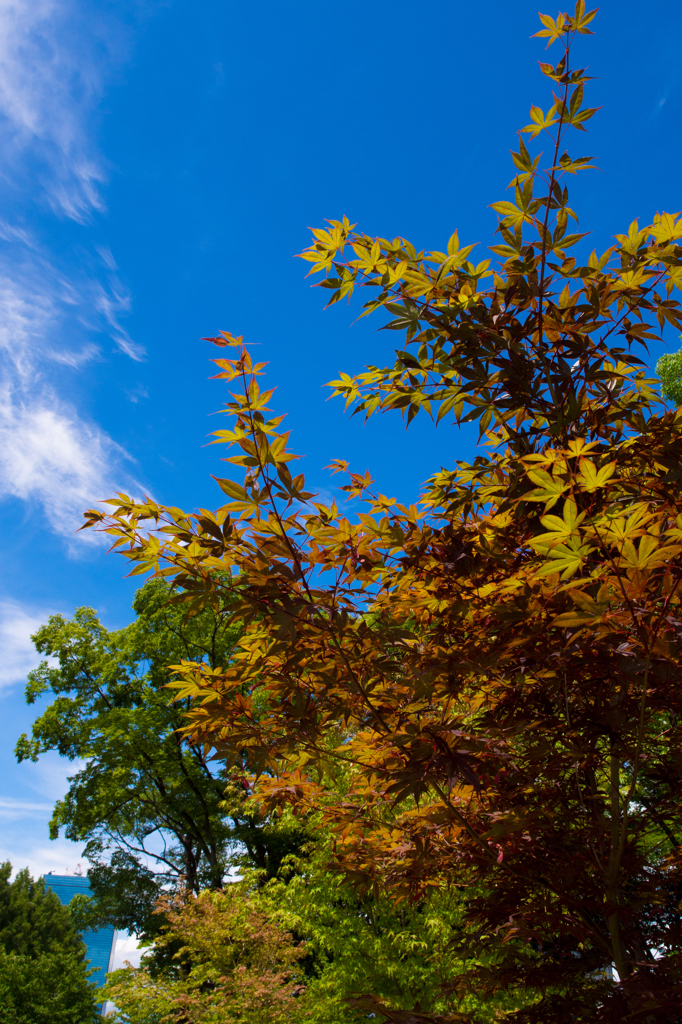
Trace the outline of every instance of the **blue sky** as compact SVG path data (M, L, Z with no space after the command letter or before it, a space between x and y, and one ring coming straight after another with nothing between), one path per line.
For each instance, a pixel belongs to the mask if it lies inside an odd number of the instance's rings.
M547 107L547 90L535 62L543 57L542 43L528 38L538 28L535 0L471 5L457 0L348 4L166 0L18 0L0 5L0 540L1 857L37 872L75 868L79 849L47 838L49 807L64 790L70 766L53 757L36 765L14 765L13 744L32 718L21 697L26 671L37 662L28 636L50 613L92 604L111 628L127 623L135 583L123 578L124 567L94 536L74 535L82 509L120 488L191 508L222 503L209 474L221 471L217 449L204 447L223 396L207 361L215 352L200 339L223 328L245 336L269 365L278 411L288 411L294 447L305 455L309 483L330 493L335 485L322 467L342 456L359 469L371 468L383 491L411 500L430 471L472 453L473 434L416 423L406 434L397 418L351 422L321 386L339 372L390 358L391 337L341 304L323 313L323 294L304 281L305 266L291 257L308 243L307 227L346 214L368 233L406 236L419 247L442 248L455 227L463 243L491 241L496 219L488 204L502 197L512 173L508 152L532 102ZM601 168L573 184L574 205L598 249L637 216L648 222L657 209L680 210L680 87L682 7L654 0L645 5L608 0L580 50L593 75L589 104L604 106L575 150L595 157Z

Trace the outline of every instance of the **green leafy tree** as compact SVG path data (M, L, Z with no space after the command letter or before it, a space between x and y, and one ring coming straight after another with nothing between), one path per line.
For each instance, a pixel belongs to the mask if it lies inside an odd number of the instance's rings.
M82 924L107 922L140 933L152 924L151 911L164 886L181 878L190 890L221 887L228 868L228 855L236 839L235 822L221 808L228 780L222 763L208 760L201 746L183 741L178 731L187 705L174 703L166 685L169 679L168 665L184 658L199 659L211 667L228 664L240 628L226 624L220 612L205 610L187 620L185 610L169 603L169 587L155 580L138 591L134 603L137 619L121 630L107 631L91 608L79 608L71 621L57 614L32 637L38 651L50 659L30 674L25 697L31 705L47 693L55 698L35 720L30 737L23 734L17 745L18 760L37 759L46 751L56 750L64 757L85 762L70 780L69 792L56 804L49 830L53 839L62 831L70 840L85 843L85 855L93 864L89 876L95 899L77 898Z
M280 873L261 890L260 898L269 915L307 943L308 956L305 990L306 1019L313 1024L361 1024L371 1013L381 1015L381 1007L387 1004L407 1018L417 1008L421 1014L452 1015L474 1011L482 1022L497 1021L505 1010L518 1008L519 999L514 990L480 999L474 987L463 998L449 990L449 979L475 960L480 951L461 955L467 940L465 919L467 904L479 894L457 885L425 892L418 901L392 901L378 890L364 891L330 868L334 858L334 841L318 828L313 833L317 838L305 847L305 856L291 856ZM492 968L497 954L494 948L483 953L478 966ZM474 946L474 935L467 938Z
M656 371L661 381L663 396L678 405L682 405L682 349L675 353L667 353L659 359L656 365Z
M27 869L22 870L11 880L11 864L6 862L0 866L0 1024L90 1024L97 1019L94 986L89 983L85 947L74 927L68 910L42 880L33 881Z
M163 1020L187 1024L224 1024L239 1021L249 1024L288 1024L300 1020L296 996L303 992L303 973L298 963L305 951L291 934L275 922L242 883L234 883L222 892L205 891L198 896L187 894L184 899L161 900L158 909L167 924L156 941L158 947L168 946L185 969L174 972L150 971L146 965L138 970L126 968L111 975L105 994L119 1006L123 1019L131 1024L151 1024Z
M46 887L42 878L35 882L26 868L18 872L11 880L12 866L9 861L0 865L0 944L7 953L15 953L23 956L34 957L42 953L65 953L82 959L85 947L73 925L67 907L63 906L56 894Z
M95 1003L93 986L88 982L84 966L72 956L61 953L44 953L37 957L5 952L0 948L0 1024L93 1024L101 1019Z
M95 1003L93 986L88 982L84 966L71 956L60 953L44 953L37 957L8 953L0 948L0 1024L93 1024L101 1019Z
M186 659L202 659L209 669L228 664L241 624L227 624L221 610L201 609L188 619L185 606L175 605L168 585L157 579L144 585L134 598L135 621L121 630L107 631L91 608L79 608L71 621L57 614L32 637L39 652L51 658L30 674L25 696L30 704L49 693L56 698L34 722L30 736L23 735L16 746L18 759L36 759L47 750L56 750L64 757L86 763L70 780L69 793L56 805L49 829L54 839L62 830L71 841L84 842L93 897L75 896L71 910L81 928L107 923L142 936L159 928L152 909L167 886L180 883L191 891L221 888L231 863L244 863L274 877L283 858L296 849L305 830L294 823L289 829L275 828L244 803L243 773L226 774L223 762L207 759L202 746L183 741L180 731L188 704L176 702L167 687L170 664Z

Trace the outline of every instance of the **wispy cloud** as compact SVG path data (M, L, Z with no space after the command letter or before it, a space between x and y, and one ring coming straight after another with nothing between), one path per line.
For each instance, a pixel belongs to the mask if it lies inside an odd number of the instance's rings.
M71 367L76 369L98 358L100 354L101 350L98 346L90 343L83 345L79 350L62 351L47 349L46 356L53 361L62 365Z
M126 395L132 403L136 404L149 397L149 390L143 385L139 383L132 388L126 390Z
M83 509L118 488L134 489L127 453L89 417L84 417L64 391L64 371L80 372L118 350L137 362L144 358L144 350L131 336L124 323L131 310L131 299L108 244L93 236L93 215L104 208L101 189L106 177L106 161L97 149L93 118L110 73L125 55L126 39L115 12L75 0L0 0L0 191L18 212L17 223L0 220L0 498L14 497L42 507L53 531L72 536ZM57 255L45 241L56 215L87 226L68 229L87 236ZM27 228L41 208L42 226Z
M96 250L105 265L110 271L114 271L118 270L118 266L109 247L101 245L96 245Z
M103 316L110 329L110 335L120 349L133 360L140 361L144 356L145 349L133 341L121 323L121 315L129 312L131 305L130 297L115 276L111 274L108 288L99 286L95 300L95 307Z
M90 16L78 4L64 0L0 0L0 131L3 145L6 180L16 189L22 188L20 167L28 149L37 162L36 170L46 201L61 214L81 222L103 206L100 188L106 177L105 164L92 141L94 135L89 129L89 118L102 93L105 76L115 52L123 47L123 34L113 21L107 23Z
M112 468L118 468L121 480L130 477L121 470L121 463L126 456L125 451L97 426L84 422L74 409L59 401L58 397L46 389L41 398L28 405L22 399L16 400L7 389L0 402L0 497L13 497L41 505L52 529L57 533L70 534L82 523L82 511L107 495L112 486ZM96 535L87 534L85 539L96 540Z
M19 262L12 267L9 260L0 257L0 350L3 356L3 376L7 379L8 374L18 382L28 382L28 378L34 376L36 348L51 335L55 324L58 295L38 289L38 282L31 279L31 275Z
M18 241L24 244L27 248L31 248L35 247L35 240L31 233L24 229L10 224L4 220L0 220L0 239L5 241L16 242Z
M122 286L114 280L112 292L107 296L107 282L93 280L85 274L70 279L61 274L41 249L29 250L22 239L0 251L0 498L12 497L42 505L52 531L70 536L81 522L81 512L119 487L131 487L130 460L123 448L95 423L83 418L73 403L60 395L58 383L51 379L50 364L77 370L101 358L107 343L87 340L95 331L101 338L104 333L120 348L139 361L142 347L135 345L118 318L130 306Z
M144 349L131 338L123 322L132 305L129 293L117 274L110 270L99 276L95 276L93 262L84 257L76 267L60 268L46 249L18 230L16 236L0 247L0 351L21 377L32 381L44 355L53 360L76 368L97 355L97 346L91 341L85 341L76 349L73 344L74 337L96 334L111 342L137 362L144 358Z
M76 759L72 761L62 757L55 751L49 751L42 754L36 762L24 761L17 770L21 775L23 784L29 787L38 794L42 799L55 801L62 798L69 789L69 779L74 776L86 766L85 760ZM33 662L34 666L38 664L41 657L34 651Z
M6 688L15 684L25 682L29 671L36 667L40 659L30 638L47 619L48 615L47 611L23 605L13 600L0 601L0 649L2 653L0 664L0 688Z
M38 803L6 797L0 797L0 820L11 821L19 820L29 817L36 817L44 819L46 814L52 813L53 805L45 803Z
M74 873L80 864L84 873L87 869L87 863L82 858L82 845L63 840L26 842L22 837L17 836L16 839L10 838L0 842L0 861L10 860L15 871L27 867L34 878L51 872L58 873Z

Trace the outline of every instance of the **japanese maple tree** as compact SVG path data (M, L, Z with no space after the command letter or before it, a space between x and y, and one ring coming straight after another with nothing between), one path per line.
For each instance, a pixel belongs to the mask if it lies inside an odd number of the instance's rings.
M256 802L321 808L336 833L335 867L363 886L415 901L428 889L458 885L470 891L461 941L469 966L446 983L452 993L527 988L525 1006L509 1015L520 1022L681 1021L682 755L680 652L682 555L682 413L666 406L645 370L646 342L682 321L674 291L682 281L682 222L663 212L648 226L633 222L604 253L577 258L583 247L565 182L591 166L590 158L568 154L567 137L596 113L582 104L587 75L573 60L573 47L595 16L578 0L573 14L541 15L541 36L560 47L558 64L539 64L554 93L549 110L533 106L513 156L512 198L492 204L500 220L490 259L474 264L455 231L445 251L417 251L403 238L371 238L343 219L316 231L304 255L335 302L361 285L374 290L362 313L387 311L389 328L406 335L393 366L342 376L331 385L359 413L399 410L409 423L419 413L479 423L482 446L473 462L434 472L410 507L374 491L370 476L351 473L345 490L365 505L356 515L317 501L289 466L295 457L256 380L263 372L242 342L224 331L213 341L233 351L215 362L234 390L226 406L233 425L216 433L216 442L233 448L226 461L245 470L244 480L218 479L229 501L215 512L193 514L120 495L107 515L92 510L86 522L106 528L137 572L158 572L186 588L189 614L231 593L233 613L247 623L239 651L229 666L184 663L177 668L177 694L195 699L187 734L214 747L247 777ZM394 1020L437 1020L416 1010L409 1014L375 1001L374 1008ZM328 785L346 772L347 788Z

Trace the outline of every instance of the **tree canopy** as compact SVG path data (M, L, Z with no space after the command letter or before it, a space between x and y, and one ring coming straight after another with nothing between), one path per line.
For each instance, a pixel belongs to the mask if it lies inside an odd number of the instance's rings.
M238 883L219 893L206 891L181 903L162 900L160 907L168 924L156 944L177 949L187 968L180 973L150 972L145 966L140 970L124 969L111 976L107 994L115 1001L131 1024L152 1024L164 1020L186 1023L242 1021L246 1024L283 1024L296 1019L296 1003L292 1000L301 987L301 972L296 965L304 952L290 934L276 924L243 890Z
M8 861L0 866L0 1024L92 1024L97 1018L94 986L89 983L85 946L75 929L68 910L42 880L34 881L26 868L11 879L12 867Z
M677 406L682 405L682 349L674 353L667 353L659 359L656 365L656 372L661 380L663 396L671 401Z
M5 952L0 947L0 1024L96 1024L101 1018L94 997L94 987L88 983L85 968L72 957L57 953L44 953L37 957Z
M46 693L56 697L33 723L31 736L23 735L16 746L18 759L36 759L50 749L82 764L71 779L68 793L55 807L50 827L53 839L62 831L70 840L85 843L85 856L95 863L89 878L100 908L116 927L143 931L163 885L182 876L190 890L223 885L233 824L221 808L227 782L223 764L208 760L200 746L183 742L177 732L185 707L170 700L167 665L182 657L203 660L212 667L227 663L239 630L211 611L184 622L184 611L167 603L170 594L162 581L151 581L136 594L134 605L137 619L121 630L107 631L92 608L79 608L71 621L57 614L32 637L38 652L51 658L30 674L25 696L30 704Z
M69 912L52 890L46 887L42 878L35 882L27 869L19 870L12 880L12 864L8 861L0 865L0 944L7 953L14 953L30 957L36 957L43 953L70 954L82 960L86 948L72 923Z
M574 61L574 45L595 16L578 0L573 14L542 15L539 35L560 48L559 61L539 65L553 93L549 108L533 106L514 153L510 198L494 202L500 236L478 264L454 231L444 249L417 251L405 238L371 238L343 219L316 230L304 256L335 302L362 286L372 292L361 313L388 313L387 328L405 335L393 365L340 376L331 386L358 413L401 412L408 425L417 414L479 424L481 444L474 461L434 470L414 504L403 504L375 490L371 475L351 471L344 489L356 502L348 514L312 495L289 467L295 456L258 383L264 364L254 363L242 339L223 332L212 341L231 351L215 362L232 391L226 407L232 426L215 434L244 480L217 479L229 502L195 514L119 494L108 514L92 509L86 524L104 527L136 572L152 571L186 589L189 611L230 601L245 630L228 668L185 660L176 667L177 698L193 702L185 731L193 743L209 742L230 766L250 765L253 800L266 807L320 808L335 834L334 864L362 891L376 889L408 903L458 884L477 894L467 905L461 940L470 960L444 983L452 994L526 988L527 996L510 1016L520 1024L682 1020L681 890L682 688L680 657L682 557L682 411L666 407L646 369L646 342L682 325L676 290L682 282L682 221L664 212L642 227L634 220L604 252L586 255L566 181L591 167L591 158L568 153L568 132L583 131L596 110L583 106L587 74ZM387 999L375 1005L388 1019L435 1021L438 1015L402 1011ZM347 790L334 797L339 770L350 772ZM501 953L492 966L481 955L494 945Z
M81 927L106 923L143 935L159 926L152 910L164 889L179 884L193 892L221 888L232 864L245 855L249 864L274 874L282 858L296 848L296 835L272 829L237 798L244 788L227 773L223 761L209 759L201 744L188 743L179 733L189 702L174 702L168 689L169 665L183 657L201 660L212 669L229 663L241 625L226 623L223 611L209 608L187 620L184 607L173 603L169 585L154 579L138 590L134 602L135 620L121 630L107 631L92 608L78 608L72 620L56 615L32 637L38 651L51 659L30 674L25 696L30 704L47 694L56 697L33 723L31 736L23 735L17 745L17 757L37 759L47 750L57 750L62 756L83 763L71 778L67 795L56 804L50 827L53 839L62 831L70 840L83 843L91 866L88 872L93 897L75 897L73 909Z

